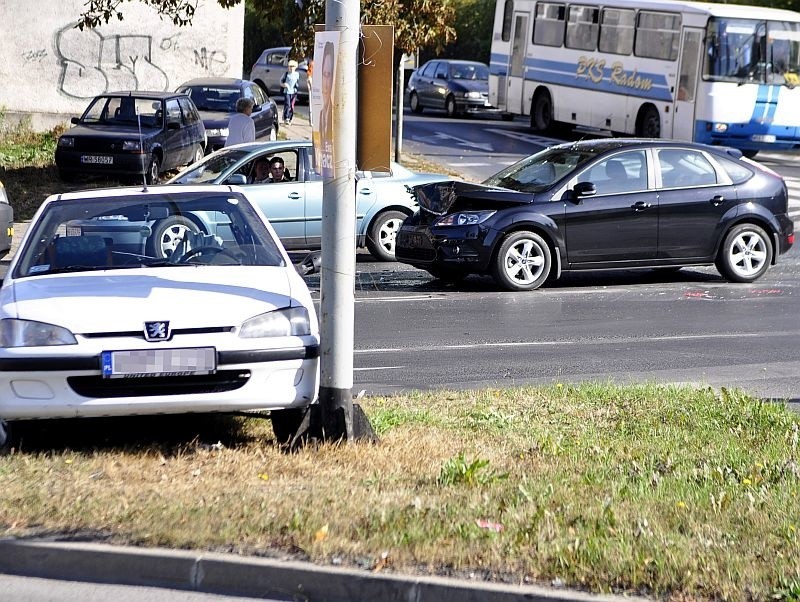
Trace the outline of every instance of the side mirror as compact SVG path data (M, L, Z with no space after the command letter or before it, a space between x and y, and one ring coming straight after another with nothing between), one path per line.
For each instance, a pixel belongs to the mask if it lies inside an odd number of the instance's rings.
M73 124L77 124L80 122L80 118L78 117L73 117L70 119L70 123Z
M240 185L247 184L247 179L245 175L237 173L238 174L231 174L226 181L227 184L234 185Z
M596 187L593 182L578 182L573 189L575 195L579 198L588 197L596 195L597 192Z
M167 123L167 129L172 130L179 130L181 126L180 127L180 123L173 121L171 121Z
M299 274L303 276L318 273L321 269L321 251L317 251L308 254L301 262L295 265L295 267Z

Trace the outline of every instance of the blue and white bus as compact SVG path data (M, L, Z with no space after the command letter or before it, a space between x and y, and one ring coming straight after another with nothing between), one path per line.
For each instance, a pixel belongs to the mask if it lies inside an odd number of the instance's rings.
M682 1L646 0L570 1L497 0L490 64L490 102L508 115L530 115L531 128L542 133L560 126L583 126L628 135L682 139L738 148L750 156L761 150L800 150L800 13L762 7Z

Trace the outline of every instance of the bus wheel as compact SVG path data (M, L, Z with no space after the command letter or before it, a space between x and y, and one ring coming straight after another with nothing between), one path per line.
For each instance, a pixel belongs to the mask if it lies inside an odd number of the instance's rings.
M659 113L655 107L648 105L641 110L639 116L636 129L636 136L646 138L660 138L661 134L660 119Z
M535 131L543 133L551 131L554 125L552 98L548 92L544 91L536 94L532 102L531 113L531 128Z

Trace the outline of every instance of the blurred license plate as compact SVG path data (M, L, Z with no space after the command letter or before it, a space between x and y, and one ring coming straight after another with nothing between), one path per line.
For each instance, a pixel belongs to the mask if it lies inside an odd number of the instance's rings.
M756 134L751 136L751 140L755 142L772 143L776 142L776 135L760 135Z
M426 238L423 234L416 232L405 232L406 243L409 247L413 248L428 247Z
M113 156L89 155L85 155L81 156L81 163L96 164L113 164Z
M216 351L214 347L195 348L161 349L114 351L105 351L101 353L103 378L141 377L154 376L176 376L209 374L216 371Z

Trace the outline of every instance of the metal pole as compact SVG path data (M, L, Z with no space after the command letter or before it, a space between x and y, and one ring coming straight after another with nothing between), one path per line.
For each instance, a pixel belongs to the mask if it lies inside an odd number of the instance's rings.
M396 126L394 160L400 164L401 160L403 127L404 84L404 64L405 55L402 55L399 61L397 76L395 107L395 122Z
M334 161L333 177L325 177L323 184L320 325L321 347L321 377L319 397L323 435L328 440L353 440L353 398L354 306L355 268L355 195L357 100L357 53L360 29L360 0L325 0L325 30L341 32L333 85L333 139Z

